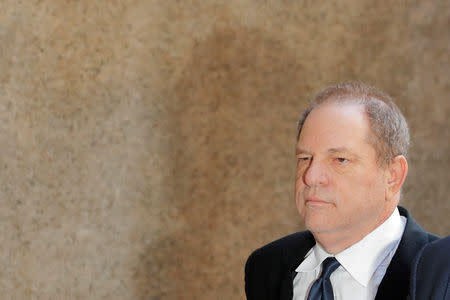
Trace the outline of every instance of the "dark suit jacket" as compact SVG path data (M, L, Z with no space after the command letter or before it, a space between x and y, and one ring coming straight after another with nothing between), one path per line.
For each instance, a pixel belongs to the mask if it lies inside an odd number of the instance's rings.
M450 235L449 237L438 240L423 247L419 253L413 265L411 280L411 292L412 300L426 300L430 299L437 300L450 300Z
M308 231L293 234L271 243L253 252L248 259L245 268L245 290L248 300L285 300L292 299L293 295L293 278L298 274L294 271L303 260L307 252L316 244L313 235ZM407 218L406 227L398 247L378 289L376 300L395 300L408 299L409 293L409 280L414 258L423 246L438 238L437 237L424 231L410 215L406 209L399 207L399 211L401 215Z

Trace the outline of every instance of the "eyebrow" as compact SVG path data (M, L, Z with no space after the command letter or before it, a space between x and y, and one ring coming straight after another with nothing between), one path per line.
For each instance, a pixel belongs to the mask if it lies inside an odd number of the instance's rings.
M350 155L358 158L360 156L355 153L349 150L348 148L344 147L339 147L335 148L329 148L327 152L331 154L347 153ZM296 147L296 155L301 154L305 154L312 155L312 152L303 148Z
M342 153L344 152L349 153L353 153L345 147L339 147L337 148L330 148L328 151L328 153L334 154L337 153Z
M311 151L301 148L297 147L295 153L297 154L295 155L302 154L310 154L311 156L312 152Z
M337 154L344 153L350 155L350 156L355 158L358 159L360 158L360 156L352 151L345 147L339 147L337 148L330 148L328 151L328 153L333 154Z

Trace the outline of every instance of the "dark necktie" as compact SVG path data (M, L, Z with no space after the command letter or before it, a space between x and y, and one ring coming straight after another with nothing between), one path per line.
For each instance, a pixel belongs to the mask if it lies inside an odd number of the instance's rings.
M332 286L330 281L330 277L331 273L335 271L339 267L340 263L333 257L328 257L323 261L322 266L322 272L319 278L315 281L310 290L307 300L334 300L334 296Z

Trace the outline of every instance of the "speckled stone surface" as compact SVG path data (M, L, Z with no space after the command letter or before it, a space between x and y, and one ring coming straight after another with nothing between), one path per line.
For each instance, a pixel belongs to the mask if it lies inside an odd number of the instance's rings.
M343 1L333 4L314 1L264 1L250 0L208 1L134 0L127 1L53 0L31 1L4 0L0 6L0 289L3 299L243 299L243 267L249 252L265 243L302 228L297 216L293 199L294 151L297 119L310 96L326 85L348 79L359 79L377 86L394 96L409 121L413 138L409 173L402 202L425 228L441 235L450 235L449 167L450 63L450 6L448 1Z

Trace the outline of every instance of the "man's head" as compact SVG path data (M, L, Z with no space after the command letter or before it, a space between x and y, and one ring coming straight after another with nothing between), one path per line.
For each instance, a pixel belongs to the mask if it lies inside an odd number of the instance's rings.
M400 190L407 173L407 163L405 157L409 140L408 129L404 118L390 98L383 93L360 83L348 83L327 88L318 94L300 122L296 153L297 157L296 189L295 193L297 207L308 229L312 231L318 241L329 251L340 251L361 239L387 219L396 207L400 197Z
M410 143L410 136L407 123L403 115L389 95L375 88L360 82L347 82L327 87L318 93L313 99L309 106L304 112L298 124L298 131L297 140L300 135L304 123L310 112L315 108L327 102L360 104L363 108L366 115L369 121L370 131L368 139L377 152L377 155L380 165L387 165L396 155L402 155L406 157Z

